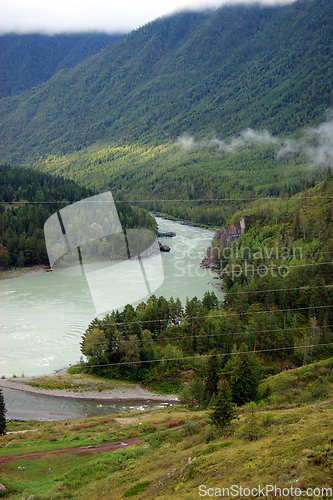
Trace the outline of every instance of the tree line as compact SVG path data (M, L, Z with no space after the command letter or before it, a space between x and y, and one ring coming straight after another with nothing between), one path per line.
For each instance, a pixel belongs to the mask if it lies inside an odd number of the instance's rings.
M234 364L234 356L244 343L248 351L256 353L263 373L276 373L280 367L297 366L333 355L333 288L332 240L333 218L333 177L328 168L324 182L287 200L271 200L251 204L244 213L246 224L245 233L234 242L225 242L217 237L211 248L213 263L219 271L225 298L221 303L213 292L207 292L202 299L191 298L183 306L179 299L152 296L134 308L128 304L123 311L114 311L101 320L96 318L90 324L83 337L81 348L92 371L103 376L136 380L167 386L186 377L186 372L190 373L199 392L206 382L208 365L214 361L219 376L230 382ZM239 213L230 220L238 221Z
M57 211L71 203L82 200L95 194L91 189L80 186L73 181L34 170L21 167L12 167L8 165L0 165L0 190L2 203L0 203L0 268L19 267L40 264L49 266L44 236L44 225L46 220ZM147 228L157 233L157 228L155 220L145 209L138 207L134 208L127 203L118 202L116 207L123 229L132 228Z

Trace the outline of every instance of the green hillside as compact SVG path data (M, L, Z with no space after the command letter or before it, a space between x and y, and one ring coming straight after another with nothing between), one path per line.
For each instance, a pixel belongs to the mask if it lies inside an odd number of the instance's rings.
M207 411L190 411L178 405L160 410L57 422L11 421L7 423L7 434L0 437L1 480L7 490L0 497L16 500L32 496L41 500L62 498L98 500L118 500L123 498L191 500L204 497L222 498L223 488L225 498L258 498L258 485L262 491L261 498L332 498L332 468L333 448L331 431L333 411L332 406L332 359L296 370L289 370L272 379L273 391L271 399L260 403L253 415L246 412L246 407L238 409L239 417L224 431L215 430L207 422ZM284 406L283 401L287 388L291 393L296 381L302 382L302 407ZM326 401L313 389L320 378L326 395ZM59 384L69 378L67 374Z
M284 7L226 6L212 12L179 14L154 21L131 33L73 69L59 72L47 82L18 96L1 100L0 121L1 159L13 163L20 162L27 164L51 155L62 155L85 148L91 144L115 142L123 145L141 143L165 144L186 132L203 138L215 134L222 138L236 134L248 126L257 130L266 128L272 133L288 134L310 124L319 124L332 101L332 0L301 0Z
M119 39L122 35L108 35L104 33L86 33L84 34L63 34L51 36L39 34L8 34L0 36L0 98L8 97L30 89L37 86L46 81L59 71L65 69L72 68L87 58L103 49L107 45Z
M180 141L166 146L145 146L137 143L125 146L113 144L106 146L95 145L81 151L62 156L51 156L44 160L36 161L36 166L46 172L55 173L75 180L82 185L87 186L97 191L111 189L115 199L131 202L142 201L141 205L150 210L195 223L221 227L229 219L232 212L244 205L248 198L287 196L299 191L304 187L310 187L323 178L326 169L322 166L309 163L307 156L301 151L295 155L279 157L278 152L281 146L270 143L259 143L249 142L229 153L225 149L213 144L202 146L200 142L189 148L182 148Z
M245 233L233 242L226 242L222 234L218 232L210 252L220 273L221 282L226 295L224 307L234 318L234 325L237 330L244 333L244 341L254 350L262 350L275 351L267 354L270 359L292 355L297 363L305 363L312 359L331 355L333 347L332 326L333 322L332 307L333 302L332 289L333 268L332 237L333 223L333 181L331 170L328 169L324 182L287 200L264 200L252 202L241 212L236 213L231 220L238 227L242 215L245 220Z

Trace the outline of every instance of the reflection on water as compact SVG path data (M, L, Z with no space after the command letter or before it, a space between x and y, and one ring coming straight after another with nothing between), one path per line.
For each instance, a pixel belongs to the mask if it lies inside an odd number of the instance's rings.
M27 420L58 420L74 418L80 418L107 415L129 411L141 411L158 408L162 408L171 404L158 401L140 401L136 400L126 401L86 400L73 398L57 397L34 394L21 391L3 388L3 393L7 410L6 419Z

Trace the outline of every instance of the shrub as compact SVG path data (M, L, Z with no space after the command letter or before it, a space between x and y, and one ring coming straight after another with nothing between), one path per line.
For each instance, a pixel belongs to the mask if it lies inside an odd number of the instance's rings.
M267 414L263 414L262 419L262 426L265 428L267 428L274 424L275 422L273 415L270 413L265 413Z
M125 491L123 495L123 497L130 497L135 495L143 491L148 487L149 483L149 481L143 481L139 483L138 483Z
M253 402L251 402L246 405L246 416L244 425L241 426L240 431L240 435L251 441L258 439L259 429L257 414L257 405Z
M183 434L186 436L191 436L200 433L200 427L198 423L188 422L184 425L183 430Z

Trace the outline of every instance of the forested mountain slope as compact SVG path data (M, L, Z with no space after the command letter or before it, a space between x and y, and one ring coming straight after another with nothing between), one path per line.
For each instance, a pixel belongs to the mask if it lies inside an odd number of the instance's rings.
M0 36L0 98L8 97L30 89L37 86L51 78L57 72L64 69L72 68L87 58L103 49L107 45L119 39L122 35L110 35L103 33L83 33L81 34L62 34L51 36L40 34L8 34Z
M258 129L267 128L270 132L287 134L310 124L319 123L332 102L333 0L299 0L284 7L236 6L224 6L212 12L192 13L188 12L158 19L131 33L93 57L72 69L58 73L47 82L23 94L2 100L0 108L0 135L2 161L32 163L38 158L69 153L99 142L115 142L123 144L138 142L162 144L187 132L203 137L214 134L224 137L237 133L247 127Z
M11 167L7 165L0 165L0 268L15 267L21 267L27 265L44 264L50 266L45 244L44 225L46 220L57 211L71 203L76 202L96 194L88 188L80 186L71 180L53 176L32 169L20 167ZM143 227L157 232L157 225L155 219L143 209L133 208L127 203L118 202L116 207L123 229L139 227Z

